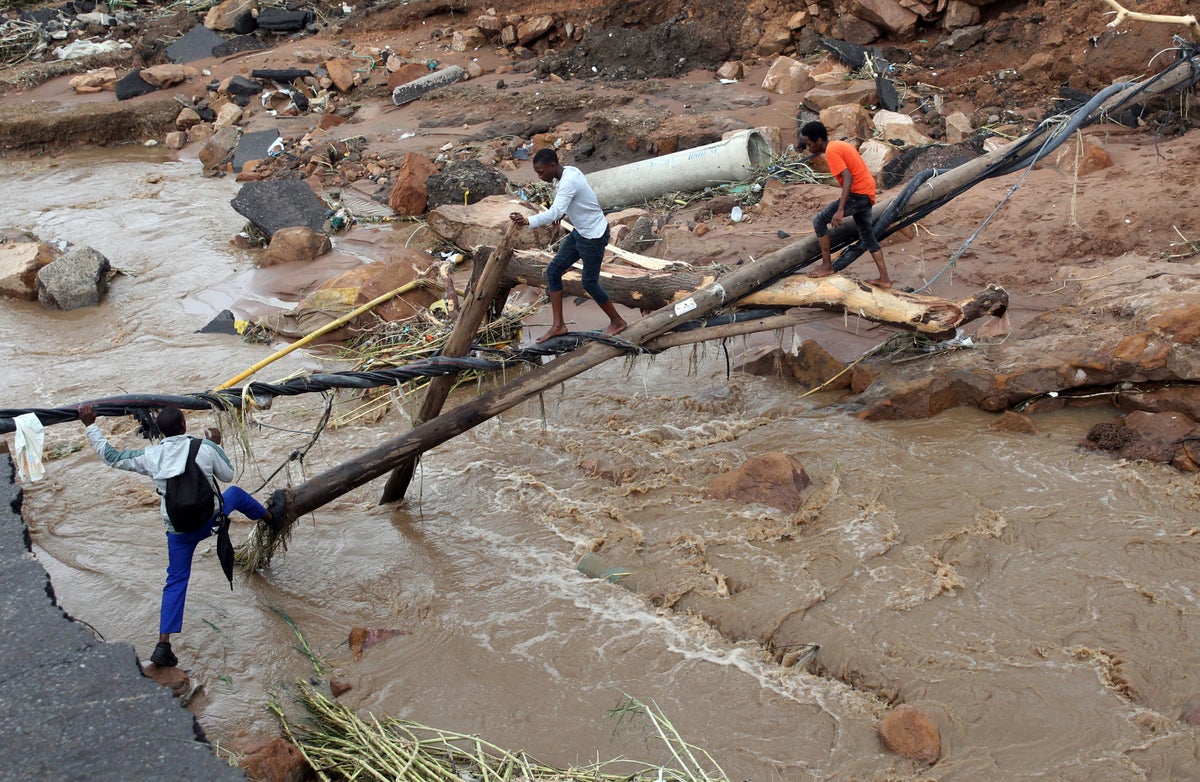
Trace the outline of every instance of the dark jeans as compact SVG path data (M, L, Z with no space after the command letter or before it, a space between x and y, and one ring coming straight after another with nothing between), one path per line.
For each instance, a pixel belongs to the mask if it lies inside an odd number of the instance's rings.
M605 233L597 239L588 239L580 235L577 230L572 230L564 240L553 260L546 269L547 292L558 292L563 290L562 275L579 260L583 261L582 286L589 296L599 304L604 305L611 299L599 282L599 274L605 248L610 240L610 230L606 229Z
M853 218L856 227L863 247L869 252L879 251L881 247L874 233L871 214L872 206L870 199L866 195L851 193L847 199L843 216ZM814 217L812 221L817 237L825 236L828 232L828 227L838 207L838 201L834 201Z

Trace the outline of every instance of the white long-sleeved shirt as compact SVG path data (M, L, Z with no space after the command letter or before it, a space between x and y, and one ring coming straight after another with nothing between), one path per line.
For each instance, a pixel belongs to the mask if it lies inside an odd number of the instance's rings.
M563 173L558 182L554 199L548 210L528 218L529 225L534 228L542 227L556 222L566 216L581 236L590 239L597 239L603 236L608 227L607 221L596 196L581 170L573 166L563 166Z
M165 491L167 479L182 474L185 469L191 438L186 435L178 435L165 438L162 442L142 449L123 450L113 447L107 440L97 424L93 423L86 428L87 437L101 459L109 466L145 475L153 479L160 496L160 512L169 529L174 530L167 515L165 503ZM228 457L219 445L204 438L197 453L196 463L207 477L225 482L233 481L234 471ZM220 495L215 486L214 513L219 509Z

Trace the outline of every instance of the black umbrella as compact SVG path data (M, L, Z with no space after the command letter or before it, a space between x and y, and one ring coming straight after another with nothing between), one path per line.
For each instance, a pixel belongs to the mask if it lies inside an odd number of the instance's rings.
M218 520L217 533L217 554L223 571L230 584L231 592L233 589L234 548L229 537L229 529L230 519L222 512Z

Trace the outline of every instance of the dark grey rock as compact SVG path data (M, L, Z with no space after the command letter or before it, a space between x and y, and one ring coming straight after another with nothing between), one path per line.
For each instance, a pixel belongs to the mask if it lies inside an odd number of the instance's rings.
M258 26L256 17L252 11L247 10L235 18L233 25L234 32L239 35L247 35L253 32Z
M213 31L201 24L197 24L183 36L168 46L165 51L167 58L174 63L184 63L207 58L213 56L214 48L224 43L224 39Z
M117 81L114 86L115 96L118 101L125 100L154 92L158 89L141 78L139 69L131 72Z
M129 644L107 644L59 609L50 577L31 553L28 532L20 516L21 490L13 481L14 470L10 455L0 453L0 642L5 650L0 660L0 761L5 780L88 780L94 782L162 781L229 782L246 779L244 773L215 755L195 720L164 688L141 674L134 649ZM151 641L157 628L146 628Z
M430 176L426 181L428 193L428 208L432 209L443 204L469 204L474 203L490 195L501 195L507 192L509 181L503 173L476 160L449 162L443 170Z
M294 69L256 69L251 71L251 77L258 79L270 80L278 82L282 84L291 84L296 80L310 77L314 75L310 70L292 68Z
M322 232L329 211L327 206L317 197L307 183L297 180L275 180L245 183L231 203L234 209L270 238L278 229L294 226L303 226L317 232Z
M213 49L212 56L217 57L224 57L241 52L259 50L270 48L269 44L252 35L241 35L234 38L224 41Z
M263 91L263 87L261 83L241 75L236 75L230 79L226 89L229 94L246 96L257 95Z
M68 310L98 305L107 291L107 275L111 268L109 259L91 247L82 246L74 249L39 270L37 276L38 299L44 307Z
M259 28L278 33L295 32L303 29L313 21L313 15L311 11L303 10L297 10L291 11L280 8L269 7L261 10L257 20Z
M246 162L253 160L261 160L267 158L270 145L280 138L280 132L274 128L267 130L245 133L239 138L233 159L233 171L241 172Z

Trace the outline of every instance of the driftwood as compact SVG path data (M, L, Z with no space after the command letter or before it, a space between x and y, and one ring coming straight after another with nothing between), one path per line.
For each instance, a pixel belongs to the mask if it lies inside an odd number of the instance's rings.
M1105 26L1109 28L1114 28L1120 25L1125 20L1141 21L1151 23L1178 24L1188 26L1194 41L1200 41L1200 23L1195 15L1178 16L1146 13L1129 11L1114 0L1101 0L1116 11L1114 19Z
M750 294L733 303L740 307L814 307L842 311L868 319L933 335L949 333L966 323L988 314L1002 315L1007 306L1007 295L1002 288L991 286L959 304L945 299L872 286L844 274L815 279L802 275L788 276L759 291ZM676 271L646 272L611 263L602 269L601 282L614 301L625 306L642 309L658 309L685 299L696 289L713 283L717 278L716 272L695 270L683 263L672 263L662 267ZM540 287L544 286L544 270L550 254L539 251L521 251L514 254L506 275L506 282ZM584 296L579 269L571 269L563 276L564 289L569 295Z
M625 352L621 348L601 342L591 342L475 398L438 417L291 488L276 490L269 507L282 533L301 516L388 472L406 458L433 448L528 399ZM688 297L655 311L630 325L620 336L633 345L641 345L674 329L684 322L705 316L778 280L818 257L819 251L815 237L810 236L740 268L695 291ZM930 180L899 210L898 218L920 213L921 209L974 184L992 165L1005 158L1004 149L977 158ZM1123 90L1104 101L1099 109L1104 112L1124 102L1128 89L1159 93L1194 81L1195 58L1180 61L1150 80ZM838 245L851 241L853 228L845 226L831 233L831 241ZM1032 145L1048 137L1055 129L1043 126L1022 140Z

